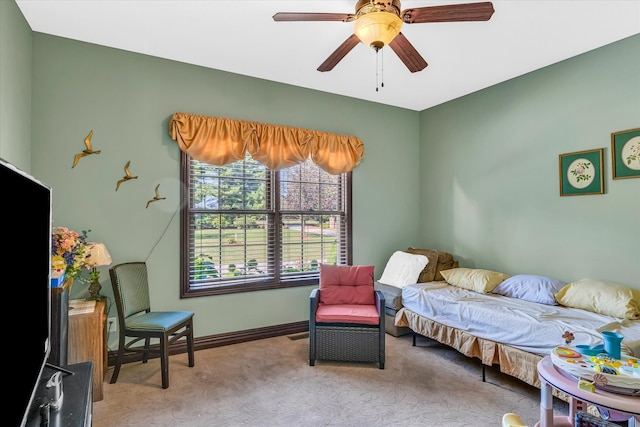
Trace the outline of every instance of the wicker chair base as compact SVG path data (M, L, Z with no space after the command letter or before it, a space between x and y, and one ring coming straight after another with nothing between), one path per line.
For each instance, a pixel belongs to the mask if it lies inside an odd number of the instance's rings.
M310 295L309 350L309 365L314 366L316 360L324 360L358 362L377 362L380 369L384 369L385 357L385 333L384 296L380 291L374 290L374 296L378 318L378 325L365 325L357 323L316 323L316 316L320 299L320 288L315 288Z
M322 326L316 325L316 359L321 360L351 361L360 362L385 362L381 359L380 342L380 328Z

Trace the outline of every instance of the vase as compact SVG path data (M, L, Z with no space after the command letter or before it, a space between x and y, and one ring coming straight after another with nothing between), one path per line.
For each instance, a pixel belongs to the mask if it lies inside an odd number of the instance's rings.
M616 359L621 359L621 342L624 337L619 333L607 331L603 331L601 334L603 338L604 342L604 350L611 358Z

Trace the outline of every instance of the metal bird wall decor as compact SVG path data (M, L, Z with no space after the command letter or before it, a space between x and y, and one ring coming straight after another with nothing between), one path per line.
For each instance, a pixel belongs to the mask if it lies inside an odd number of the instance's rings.
M93 154L98 154L102 151L101 150L97 150L95 151L92 149L91 140L93 134L93 130L91 130L89 134L87 136L84 141L86 147L82 152L75 155L72 167L73 168L77 165L80 159L80 158Z
M125 176L121 179L117 181L116 192L119 188L121 184L122 183L132 179L136 179L139 177L137 176L132 176L129 169L130 163L130 161L128 161L125 166L124 168L125 172Z
M154 198L147 201L146 208L148 208L150 203L152 203L160 200L164 200L167 198L165 197L161 197L159 191L160 184L158 184L155 189L155 196Z

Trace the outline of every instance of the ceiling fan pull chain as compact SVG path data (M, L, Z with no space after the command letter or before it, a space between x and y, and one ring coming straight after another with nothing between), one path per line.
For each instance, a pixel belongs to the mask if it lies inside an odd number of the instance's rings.
M379 87L384 87L384 68L383 70L384 56L383 58L384 53L380 54L381 49L379 48L375 48L376 54L376 91L377 93L379 91ZM379 78L379 70L380 72L380 85L378 85ZM378 60L379 58L379 55L383 55L380 59L380 63Z
M378 62L378 49L376 49L376 67L375 71L376 75L376 92L380 91L379 90L378 77L378 71L379 67Z
M381 87L384 88L384 53L383 49L379 49L382 50L381 63Z

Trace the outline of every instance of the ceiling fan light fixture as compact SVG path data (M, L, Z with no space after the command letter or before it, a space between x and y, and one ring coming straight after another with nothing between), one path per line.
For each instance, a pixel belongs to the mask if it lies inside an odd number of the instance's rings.
M415 7L402 10L400 0L357 0L354 13L329 13L279 12L272 16L275 21L317 21L354 22L354 31L342 44L338 46L318 68L320 72L331 71L359 42L374 48L377 54L384 46L389 45L391 49L405 65L411 73L419 72L428 66L425 60L401 31L403 24L416 24L442 22L488 21L495 11L490 1L433 6Z
M387 45L400 33L403 22L397 14L382 11L380 12L372 12L359 16L354 23L354 32L363 44L378 50Z

